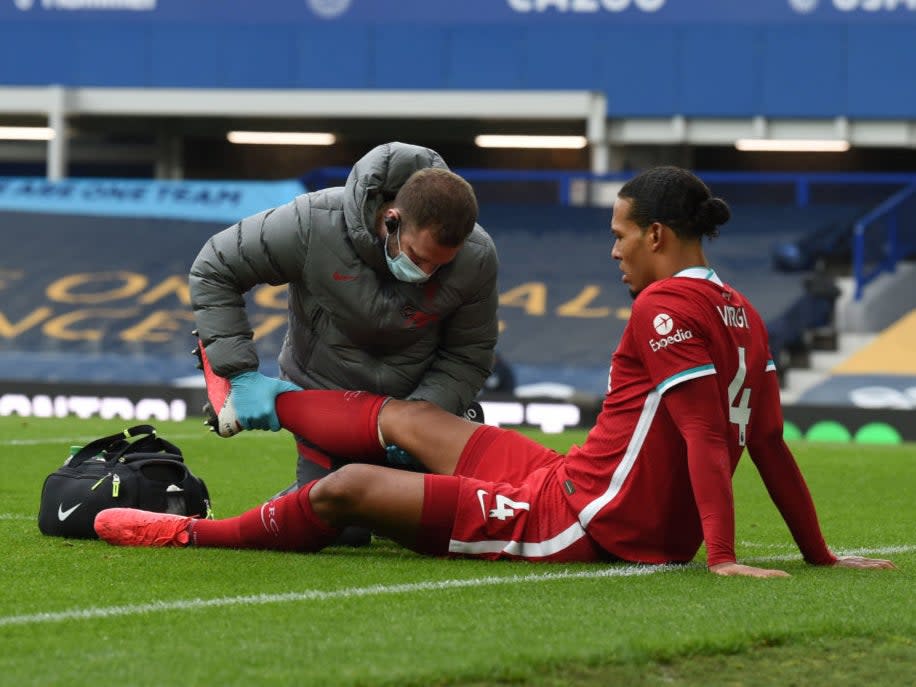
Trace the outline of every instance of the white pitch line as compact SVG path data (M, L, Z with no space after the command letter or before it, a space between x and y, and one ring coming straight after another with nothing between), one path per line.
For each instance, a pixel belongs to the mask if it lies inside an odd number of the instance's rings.
M777 550L796 550L793 545L786 543L759 543L748 541L739 541L736 545L740 548L770 549Z
M0 520L37 520L37 515L29 515L10 513L0 513Z
M700 564L692 563L684 565L637 565L604 568L597 570L573 572L566 571L499 577L494 576L392 585L376 585L328 591L314 590L276 594L265 594L207 599L193 599L155 602L144 604L89 608L0 617L0 627L29 625L77 620L130 616L158 612L195 610L205 608L260 605L279 603L318 601L463 588L507 585L575 579L593 579L638 576L697 568ZM838 551L838 555L861 554L890 554L916 551L916 544ZM800 556L796 554L748 558L742 560L752 562L799 560Z
M10 439L0 440L0 446L19 446L48 445L57 444L68 449L70 445L85 444L99 438L98 436L90 437L56 437L25 439ZM192 434L172 434L168 435L168 439L173 440L189 440L194 439L205 438L211 433L203 429L201 432ZM243 432L240 436L244 436Z
M634 566L604 568L599 570L574 572L566 571L518 576L494 576L392 585L376 585L328 591L314 590L276 594L264 594L206 599L193 599L155 602L144 604L76 609L59 612L50 612L0 617L0 627L28 625L76 620L129 616L158 612L195 610L205 608L262 605L276 603L318 601L442 590L576 579L589 579L638 576L683 569L685 566L660 565L656 566Z
M840 549L830 548L837 556L856 555L885 555L899 553L908 553L916 551L916 545L900 545L875 548ZM744 558L739 555L739 562L755 562L800 560L800 554L796 553L795 554L775 555L770 555Z

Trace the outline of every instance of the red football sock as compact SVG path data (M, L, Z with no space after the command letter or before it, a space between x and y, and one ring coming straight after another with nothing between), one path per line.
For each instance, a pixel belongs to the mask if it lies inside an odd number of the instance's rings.
M322 450L334 455L366 462L383 462L386 454L378 439L378 415L387 397L362 391L309 390L283 393L276 397L275 409L281 424L284 428L304 438Z
M424 498L420 524L415 542L410 548L420 553L437 556L448 554L451 535L457 511L461 478L455 476L426 474L424 478Z
M311 506L308 494L317 480L305 485L295 492L291 492L235 517L222 520L194 520L190 527L191 545L201 547L246 548L311 552L318 551L333 542L340 533L339 529L332 527L317 517Z

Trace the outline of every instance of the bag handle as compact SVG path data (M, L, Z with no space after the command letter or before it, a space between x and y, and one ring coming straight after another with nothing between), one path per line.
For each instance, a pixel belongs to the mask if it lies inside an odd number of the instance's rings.
M154 441L166 446L167 450L176 452L181 455L180 451L172 444L156 436L156 429L151 425L138 425L126 429L121 432L96 439L83 447L66 463L70 467L77 467L89 459L103 453L107 462L117 461L132 445L150 443ZM127 440L141 435L143 438L132 444Z
M163 438L158 436L154 430L153 434L147 435L132 443L127 444L112 454L112 459L122 462L129 462L132 458L132 454L138 454L142 453L149 457L149 454L164 453L170 454L183 462L183 458L182 451L175 445Z

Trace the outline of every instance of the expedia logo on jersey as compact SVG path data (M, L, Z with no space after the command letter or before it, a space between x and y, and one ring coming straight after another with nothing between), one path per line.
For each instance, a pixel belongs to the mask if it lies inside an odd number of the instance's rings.
M657 352L669 346L693 338L692 331L678 328L673 334L670 333L674 328L673 318L666 313L660 313L653 319L653 326L661 338L657 339L649 339L649 345L653 352Z
M693 333L689 330L678 329L675 333L660 339L650 339L649 344L653 352L657 352L668 347L668 346L693 338Z

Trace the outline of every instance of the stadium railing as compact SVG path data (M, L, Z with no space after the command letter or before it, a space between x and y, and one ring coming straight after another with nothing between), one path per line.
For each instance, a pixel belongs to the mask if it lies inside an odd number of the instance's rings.
M853 273L855 281L855 300L861 300L865 287L881 274L894 272L899 261L916 253L916 181L894 194L856 222L853 231Z

